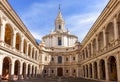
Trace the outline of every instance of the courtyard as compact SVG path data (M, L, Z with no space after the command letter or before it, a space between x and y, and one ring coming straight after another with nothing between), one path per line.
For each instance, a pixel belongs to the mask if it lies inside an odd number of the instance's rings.
M80 78L42 78L38 79L33 79L25 80L11 81L0 81L3 82L101 82L99 81L91 80Z

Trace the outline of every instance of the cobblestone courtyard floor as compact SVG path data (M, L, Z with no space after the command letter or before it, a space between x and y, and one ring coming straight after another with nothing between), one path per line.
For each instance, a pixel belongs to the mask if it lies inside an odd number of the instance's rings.
M78 78L61 78L63 79L59 78L58 79L54 78L56 79L50 78L42 78L38 79L34 79L26 80L12 81L0 81L3 82L101 82L99 81L87 80L88 79Z
M101 82L99 81L87 80L86 79L78 78L74 78L62 79L58 78L60 79L52 79L48 78L50 79L39 79L29 80L25 82Z

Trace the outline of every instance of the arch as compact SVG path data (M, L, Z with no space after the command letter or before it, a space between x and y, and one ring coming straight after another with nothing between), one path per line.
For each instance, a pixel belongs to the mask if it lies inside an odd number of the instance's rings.
M37 77L37 67L35 67L35 77Z
M26 63L24 61L22 69L22 75L25 80L26 76Z
M29 63L28 66L28 72L27 76L30 77L30 73L31 67Z
M94 39L93 42L93 57L96 53L96 47L97 49L96 44L96 39Z
M85 73L85 66L83 66L83 76L85 77L86 76Z
M34 48L32 48L32 57L34 60Z
M85 53L83 49L82 53L83 51L83 59L85 59Z
M26 54L27 44L26 40L24 39L23 51L24 54Z
M5 43L11 46L12 46L13 36L13 32L12 27L8 24L6 24L5 29L5 34L4 39Z
M89 52L89 57L91 57L91 42L88 46Z
M86 65L86 77L88 77L88 65Z
M99 63L100 65L100 79L105 80L106 79L105 66L105 61L103 59L99 61L101 62Z
M28 48L28 55L30 58L31 54L31 45L29 43Z
M117 81L117 68L116 64L117 66L116 62L116 58L114 56L110 56L112 57L109 57L108 61L108 65L109 75L108 73L109 77L109 80L112 81Z
M98 36L98 50L99 50L103 49L104 45L104 43L103 32L100 32Z
M105 31L106 31L105 35L106 33L106 39L107 45L112 44L110 43L114 41L114 26L112 22L110 22L107 26Z
M119 13L117 21L118 26L118 30L119 40L120 38L120 15Z
M32 66L32 75L30 76L34 77L34 66Z
M14 74L16 79L18 79L18 75L20 74L20 64L19 60L16 60L14 66Z
M35 53L35 60L37 60L37 50Z
M18 50L20 50L20 47L21 43L20 45L21 41L21 38L19 33L16 33L16 43L15 48Z
M3 64L2 73L2 79L7 79L8 80L10 76L11 70L11 59L9 57L5 57L3 60Z
M94 64L94 78L97 79L98 77L97 66L97 62L94 62L93 66Z
M86 54L86 58L88 58L88 53L87 46L85 50Z
M94 77L92 75L92 64L88 65L91 67L89 67L90 73L89 71L90 75L90 78Z

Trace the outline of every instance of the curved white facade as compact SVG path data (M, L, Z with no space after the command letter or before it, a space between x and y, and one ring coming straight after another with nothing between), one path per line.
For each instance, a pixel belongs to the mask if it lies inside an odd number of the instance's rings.
M58 15L55 21L55 28L54 32L51 32L50 34L43 37L42 40L45 44L46 47L60 47L58 48L62 47L60 48L65 47L71 47L75 46L75 44L78 40L77 36L73 35L70 34L68 30L65 29L65 23L62 17L62 15L60 11L59 11Z

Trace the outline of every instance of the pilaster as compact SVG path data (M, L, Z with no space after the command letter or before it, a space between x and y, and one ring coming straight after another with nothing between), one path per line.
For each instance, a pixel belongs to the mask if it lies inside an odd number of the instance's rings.
M107 58L105 60L105 67L106 77L106 81L109 81L109 74L107 73L109 73L108 69L108 65Z
M114 30L115 38L116 42L117 42L118 38L119 38L118 27L117 21L117 17L115 17L114 20ZM116 44L117 44L117 43L116 43Z

